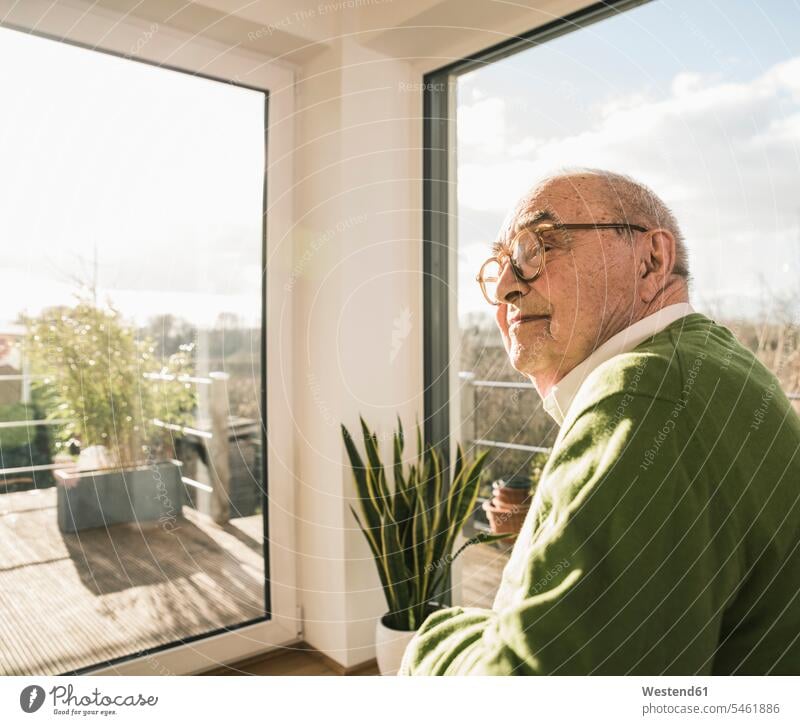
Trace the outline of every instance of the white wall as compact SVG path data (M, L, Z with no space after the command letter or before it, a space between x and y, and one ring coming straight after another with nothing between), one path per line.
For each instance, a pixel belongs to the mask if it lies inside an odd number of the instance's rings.
M296 457L299 492L299 579L304 601L305 639L347 666L371 657L375 620L385 607L370 553L348 510L354 491L342 444L340 422L356 431L359 413L382 433L391 433L397 414L409 425L422 417L420 187L421 162L419 94L405 89L417 78L408 63L384 57L346 38L303 68L298 79L298 143L295 172L298 182L295 195L297 251L305 263L296 287L295 389L298 417Z

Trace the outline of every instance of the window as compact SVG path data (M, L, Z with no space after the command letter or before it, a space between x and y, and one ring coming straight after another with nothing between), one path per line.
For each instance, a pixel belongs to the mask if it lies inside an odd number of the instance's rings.
M693 278L691 294L694 307L731 328L776 373L787 392L797 400L800 387L800 297L796 288L800 269L800 220L795 191L800 149L800 31L796 9L779 2L713 4L674 1L595 7L430 76L427 119L428 183L426 232L429 282L426 338L429 366L426 419L432 439L446 440L449 433L475 450L489 450L489 480L531 475L544 459L557 431L530 384L509 366L489 309L473 279L508 210L534 181L552 171L572 166L605 168L626 173L650 185L673 208L687 241ZM484 553L482 560L464 565L465 603L490 604L504 559ZM486 525L477 511L474 526Z
M264 268L266 93L0 28L0 93L5 111L0 119L0 281L5 305L0 328L0 540L6 553L0 572L0 616L6 628L1 674L52 674L80 671L268 619L271 607L265 541L266 516Z

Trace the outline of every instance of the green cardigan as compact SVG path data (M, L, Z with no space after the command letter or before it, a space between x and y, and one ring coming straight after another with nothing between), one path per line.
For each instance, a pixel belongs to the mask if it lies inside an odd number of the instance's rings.
M514 547L492 610L454 607L431 614L406 650L400 674L783 674L800 675L800 420L774 377L726 328L695 312L675 322L631 351L606 361L589 375L567 413L520 535Z

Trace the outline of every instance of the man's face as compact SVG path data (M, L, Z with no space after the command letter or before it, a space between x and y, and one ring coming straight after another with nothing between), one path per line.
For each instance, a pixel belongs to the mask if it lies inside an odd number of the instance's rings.
M504 266L497 290L499 301L496 317L509 357L515 369L536 379L537 384L548 388L559 380L608 338L631 323L636 293L634 250L628 239L611 230L579 230L563 233L563 242L546 249L544 271L531 283L517 281L509 263ZM591 177L568 177L552 181L532 192L522 200L498 238L498 242L506 251L519 227L532 219L565 223L594 223L636 221L612 218L613 214L598 192L600 181Z

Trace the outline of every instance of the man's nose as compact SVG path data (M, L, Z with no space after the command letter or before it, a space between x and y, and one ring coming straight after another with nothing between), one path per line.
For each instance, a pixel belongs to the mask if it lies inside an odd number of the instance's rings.
M504 303L514 303L521 297L525 296L530 289L527 283L520 281L514 273L510 262L506 261L499 276L496 294L499 302Z

